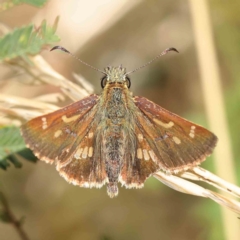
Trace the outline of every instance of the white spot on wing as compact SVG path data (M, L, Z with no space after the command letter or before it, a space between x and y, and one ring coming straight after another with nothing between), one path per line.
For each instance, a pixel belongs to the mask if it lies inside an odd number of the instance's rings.
M161 121L158 119L154 118L154 120L153 118L154 122L161 126L165 128L172 128L170 127L174 126L174 124L171 120L169 123L165 123Z
M181 144L181 140L179 138L175 136L172 137L172 138L175 143L177 144Z
M42 122L42 129L46 129L48 127L47 122L47 121L46 117L43 117L41 118Z
M143 149L139 148L137 150L137 157L138 159L142 159L143 157L142 150Z
M195 134L190 132L189 135L192 139L193 138L195 137Z
M93 132L91 132L88 134L88 138L92 138L93 136Z
M58 138L62 133L62 130L57 130L54 134L54 138Z
M152 160L157 163L158 161L158 159L153 150L149 150L149 154Z
M147 150L145 149L143 149L143 155L145 160L147 161L151 158L150 157Z
M86 148L85 146L82 154L82 158L85 158L83 159L87 158L88 152L88 147L86 145Z
M65 114L63 117L62 115L62 120L66 123L67 123L77 120L80 115L75 115L71 117L68 118Z
M192 139L193 138L195 137L195 129L196 127L195 126L191 126L190 132L189 135Z
M83 148L79 148L81 149L78 149L74 155L74 158L79 159L81 159L81 155L83 151Z
M88 157L92 157L93 153L93 147L90 147L88 150Z
M139 142L142 142L143 140L143 135L142 134L138 134L138 138Z

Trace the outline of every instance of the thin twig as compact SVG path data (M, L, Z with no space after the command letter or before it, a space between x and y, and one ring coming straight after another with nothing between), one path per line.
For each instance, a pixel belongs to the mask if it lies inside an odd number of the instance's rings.
M2 210L7 219L7 222L12 224L15 228L22 240L29 240L28 236L22 228L21 220L17 220L13 213L10 209L9 204L7 201L6 197L4 196L3 192L0 192L0 201L2 204L3 209Z

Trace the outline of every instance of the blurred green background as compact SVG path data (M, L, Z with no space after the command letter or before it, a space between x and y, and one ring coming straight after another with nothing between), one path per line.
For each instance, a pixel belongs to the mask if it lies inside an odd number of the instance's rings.
M0 21L13 29L32 22L38 24L44 19L52 23L56 16L60 16L57 33L61 38L60 44L89 64L101 69L109 65L122 65L130 71L150 60L167 47L176 47L181 54L169 54L131 76L133 93L150 99L163 107L188 119L209 128L206 115L200 78L201 78L198 61L189 1L159 0L139 1L81 0L63 1L51 0L41 9L26 5L20 5L0 14ZM179 239L218 240L225 239L219 206L210 200L191 196L174 191L153 178L148 179L143 190L128 190L121 188L118 198L111 199L107 196L105 187L101 189L85 189L70 185L58 174L54 167L41 162L35 164L24 162L22 169L10 168L6 171L0 170L0 186L7 196L12 208L18 217L25 216L24 228L32 240L62 240L97 239L101 240L140 239ZM210 0L208 4L220 74L227 120L230 133L231 148L233 152L236 174L239 174L240 142L240 83L239 78L240 34L240 2L236 0L228 1ZM101 74L81 64L68 55L57 52L50 52L46 49L42 51L42 56L61 74L71 79L73 72L79 73L94 85L97 93L101 93L100 82ZM59 90L48 86L28 88L17 83L16 79L10 82L1 81L0 92L28 98L48 92L54 92ZM16 240L20 239L12 226L0 222L0 240ZM212 156L201 166L215 173L213 161ZM1 66L0 78L5 79L10 70L5 66ZM206 32L202 32L203 42ZM238 185L240 180L238 175Z

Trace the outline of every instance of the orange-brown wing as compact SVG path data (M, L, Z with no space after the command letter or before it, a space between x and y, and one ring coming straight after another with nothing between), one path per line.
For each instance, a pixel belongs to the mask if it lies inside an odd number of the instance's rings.
M142 188L145 181L151 174L156 172L160 169L159 164L155 162L154 154L153 149L146 140L146 136L143 135L143 133L135 123L132 124L135 125L134 132L133 136L129 135L128 138L135 138L127 144L127 150L128 154L125 159L119 180L126 188ZM134 154L130 154L133 150Z
M21 128L22 135L27 145L41 161L43 160L49 163L57 163L57 170L69 181L82 186L87 186L88 181L96 182L96 178L98 178L98 183L103 182L106 174L103 171L101 176L100 170L96 169L103 169L102 163L98 161L100 154L94 152L96 126L97 126L99 120L96 115L99 96L95 95L90 95L90 96L52 113L41 116L33 119L24 124Z
M137 159L143 159L147 161L148 157L154 162L159 165L159 168L168 172L176 172L188 169L197 165L206 159L206 157L212 153L217 141L217 137L212 133L206 129L200 126L186 120L164 109L156 104L145 98L136 96L133 100L138 108L136 112L136 123L137 127L140 131L137 136L138 140L138 145L136 151L136 156L143 156ZM141 139L145 139L142 142Z
M79 144L74 151L72 157L68 161L62 162L57 162L57 170L59 171L60 175L64 177L67 181L75 185L78 185L84 187L95 187L99 188L103 186L108 180L106 172L105 162L104 161L100 150L97 143L97 137L98 133L97 130L98 122L94 121L90 129L86 135Z

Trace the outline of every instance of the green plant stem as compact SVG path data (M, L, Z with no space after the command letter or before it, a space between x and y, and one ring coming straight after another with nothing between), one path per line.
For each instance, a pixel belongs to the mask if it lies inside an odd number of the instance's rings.
M6 215L8 219L8 223L11 223L15 228L22 240L30 240L27 235L25 231L23 230L22 225L20 220L17 220L17 219L13 213L10 209L9 204L6 198L3 193L4 192L0 192L0 201L2 204L3 209L2 209L5 214Z

